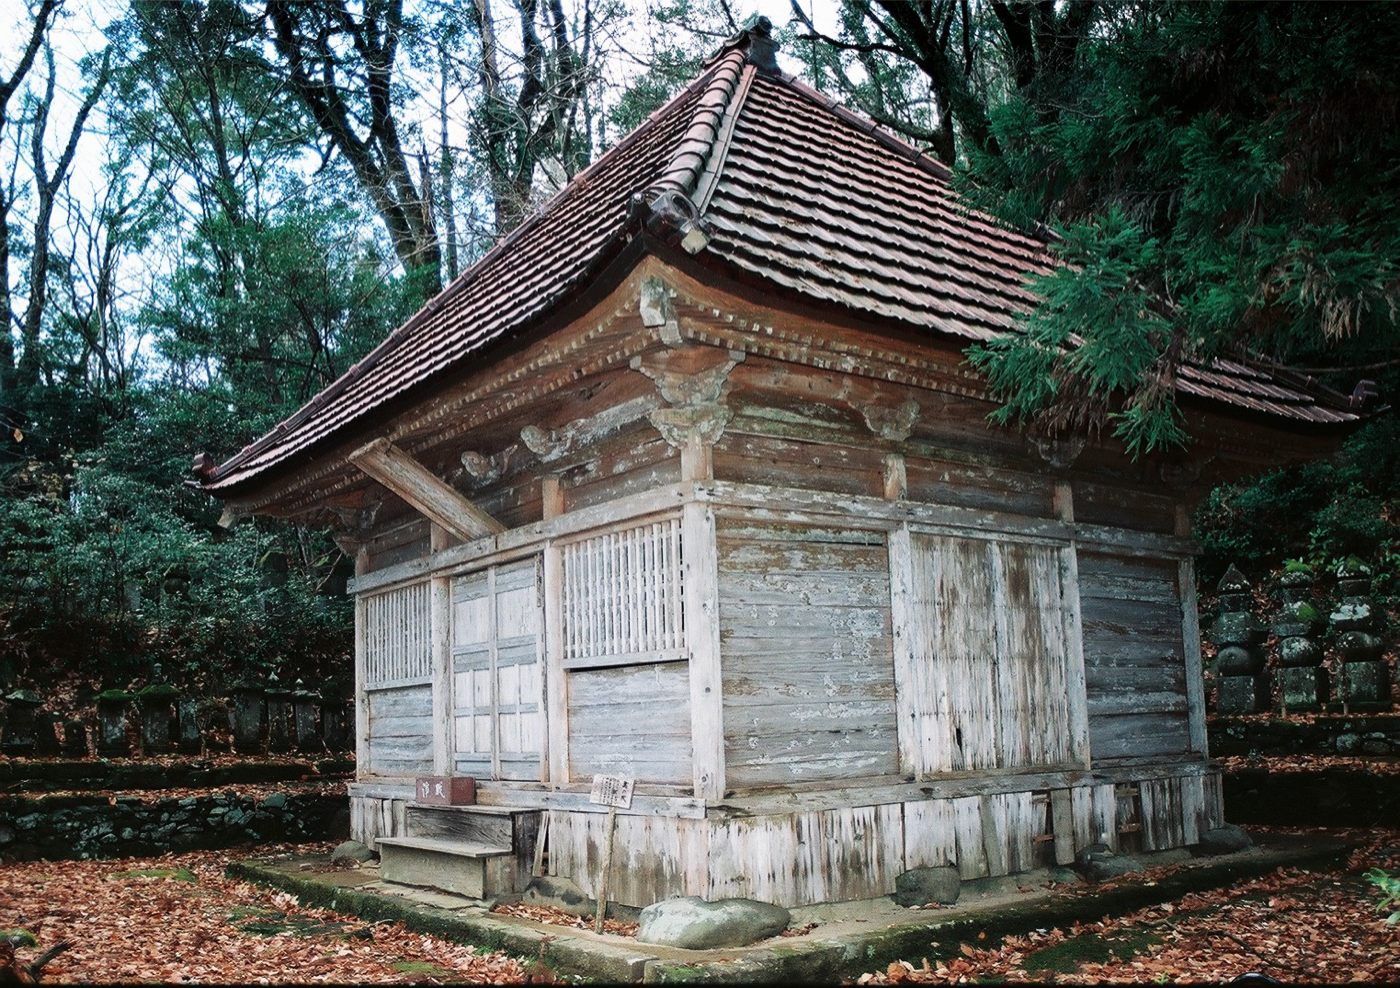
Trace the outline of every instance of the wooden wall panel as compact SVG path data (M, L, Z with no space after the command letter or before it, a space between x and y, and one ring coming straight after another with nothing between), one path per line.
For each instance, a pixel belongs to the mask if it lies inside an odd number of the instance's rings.
M639 782L689 784L692 780L690 695L687 663L671 662L568 671L568 681L570 778L586 782L595 773L632 775Z
M706 820L621 814L616 818L608 899L628 905L644 906L665 897L687 895L706 896L707 855L710 824ZM548 811L549 874L571 878L587 896L596 896L607 837L606 814Z
M754 434L742 434L731 429L715 444L713 454L714 476L719 480L798 488L818 488L830 492L880 496L883 488L883 451L865 446L825 441L818 443Z
M887 775L897 771L893 661L888 556L882 533L779 526L747 526L726 522L719 530L719 612L723 682L725 750L728 786L736 788Z
M915 759L907 769L926 776L941 772L1067 764L1072 760L1073 743L1071 682L1062 591L1061 547L914 533L910 537L910 571L905 638L910 655L901 664L900 701L901 721L911 733L905 748Z
M1053 485L1051 478L1030 473L945 461L906 454L907 498L913 501L1022 514L1033 517L1052 517Z
M1189 751L1188 701L1182 633L1182 605L1177 596L1178 567L1175 561L1121 557L1079 550L1078 562L1091 754L1095 761L1126 757L1178 755Z
M1075 515L1077 522L1088 524L1119 526L1132 529L1168 534L1174 533L1176 524L1176 503L1174 499L1137 487L1131 488L1092 483L1077 480L1073 483Z
M432 689L429 683L404 687L368 691L369 765L360 774L400 778L431 774L433 769L432 732Z

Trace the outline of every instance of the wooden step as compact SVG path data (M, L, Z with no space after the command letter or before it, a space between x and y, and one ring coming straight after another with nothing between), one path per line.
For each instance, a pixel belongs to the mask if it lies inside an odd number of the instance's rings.
M380 872L382 880L401 884L430 887L473 898L490 898L515 890L515 858L511 847L438 838L410 837L381 837L377 843L381 857Z
M540 810L503 806L473 804L464 806L448 806L410 802L406 807L405 832L408 837L508 848L513 852L515 860L515 886L507 890L521 891L530 880L537 836L542 814Z

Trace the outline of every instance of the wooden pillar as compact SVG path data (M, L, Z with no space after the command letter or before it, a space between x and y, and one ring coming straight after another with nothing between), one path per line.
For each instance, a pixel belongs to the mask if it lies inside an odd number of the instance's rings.
M543 779L556 787L569 784L568 711L567 674L564 669L565 645L563 621L563 587L564 579L563 550L553 539L543 549L544 636L545 640L544 696L545 746Z
M906 461L904 454L896 452L884 455L884 473L883 477L884 497L888 500L896 501L906 499L908 490Z
M563 514L565 510L564 495L559 476L553 474L544 476L541 480L542 520L549 521Z
M1188 731L1191 751L1204 757L1208 756L1206 716L1201 647L1194 563L1189 557L1179 561L1178 572L1179 593L1181 600L1183 647L1185 667L1185 682L1188 706Z
M445 575L433 575L430 581L430 637L432 680L432 750L434 775L453 774L453 674L451 650L451 579ZM430 552L435 553L447 548L450 534L441 526L435 523L430 527Z
M355 718L356 778L363 778L370 774L370 723L367 690L367 604L363 594L357 592L355 603L354 702ZM356 553L355 576L362 576L368 569L368 551L362 546Z
M1087 768L1091 762L1087 707L1087 688L1084 656L1077 541L1071 536L1070 544L1061 552L1061 594L1063 610L1063 624L1067 653L1066 685L1069 715L1070 753L1075 762ZM1054 488L1054 507L1058 518L1070 526L1074 523L1073 489L1068 481L1059 481Z
M896 697L897 740L899 752L899 772L905 776L922 777L931 753L922 752L920 701L929 702L919 695L919 686L925 679L918 674L918 664L924 660L924 651L918 636L913 587L913 555L911 534L906 522L890 533L888 539L894 678Z
M718 800L724 797L725 779L720 640L718 619L717 556L714 512L707 504L689 501L682 509L682 554L684 567L685 627L688 646L694 789L697 799Z

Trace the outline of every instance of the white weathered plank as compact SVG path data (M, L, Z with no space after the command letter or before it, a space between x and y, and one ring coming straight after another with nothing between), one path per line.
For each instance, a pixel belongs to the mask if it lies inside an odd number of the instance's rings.
M708 506L692 502L682 509L680 558L683 569L684 621L686 643L690 653L689 682L693 770L696 798L721 799L726 787L725 747L720 638L720 620L715 516Z

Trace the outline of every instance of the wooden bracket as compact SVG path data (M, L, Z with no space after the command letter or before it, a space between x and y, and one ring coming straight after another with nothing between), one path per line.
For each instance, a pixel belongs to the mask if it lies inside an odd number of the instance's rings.
M601 439L644 417L660 404L655 395L644 395L603 410L592 416L576 419L557 429L548 429L530 424L521 429L520 436L525 446L545 463L558 460L576 448Z
M707 480L713 477L712 448L722 435L733 415L724 402L728 392L730 371L745 358L744 352L697 346L641 355L632 359L631 366L653 380L669 407L656 408L648 413L648 419L669 445L680 451L682 480Z
M895 406L876 403L869 403L857 406L868 428L879 437L894 442L902 442L908 439L919 416L920 406L911 398Z
M698 346L640 355L632 358L630 366L654 380L663 400L672 405L696 405L723 401L728 389L729 375L733 368L745 359L744 352Z
M470 478L472 486L486 486L498 480L509 466L510 462L520 451L519 445L513 444L493 454L485 454L472 450L465 451L459 456L464 472Z
M403 499L414 509L460 538L471 540L500 533L505 527L404 451L384 437L369 443L349 455L349 460L366 474Z
M1088 442L1083 435L1068 434L1068 435L1045 438L1033 436L1030 440L1041 459L1055 470L1062 470L1069 468L1082 452Z

